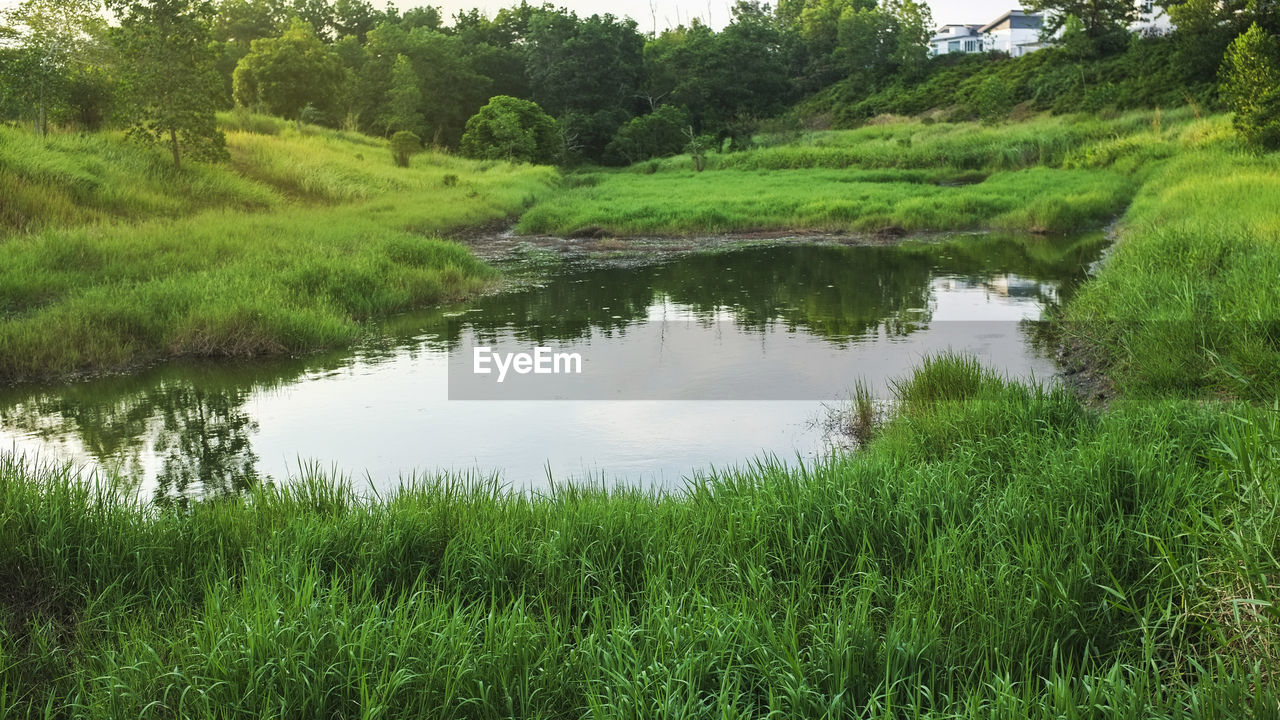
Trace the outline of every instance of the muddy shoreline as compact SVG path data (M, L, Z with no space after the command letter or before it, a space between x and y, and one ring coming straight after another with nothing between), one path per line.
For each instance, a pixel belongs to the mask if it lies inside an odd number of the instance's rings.
M767 245L804 244L858 246L888 246L910 241L937 242L960 237L985 235L984 231L907 233L901 232L857 233L802 230L766 230L691 236L662 235L640 236L616 236L592 229L568 236L552 235L518 235L510 227L504 230L490 227L473 233L456 235L453 239L464 245L482 260L501 265L517 264L531 254L624 267L655 262L686 254Z

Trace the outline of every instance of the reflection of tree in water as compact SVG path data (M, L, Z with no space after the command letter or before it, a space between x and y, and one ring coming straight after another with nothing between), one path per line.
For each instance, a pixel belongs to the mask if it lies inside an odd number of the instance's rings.
M158 396L156 405L162 424L155 443L155 452L163 456L163 466L158 476L155 497L156 503L185 505L193 497L207 498L242 493L258 480L256 465L258 459L251 449L249 434L257 430L257 425L242 409L248 393L242 390L207 390L188 384L172 386Z
M133 376L69 385L54 391L37 392L0 399L0 424L50 440L78 439L84 450L105 467L116 469L122 481L132 484L142 480L147 465L142 458L153 455L160 460L155 501L184 504L191 498L239 493L258 481L257 458L251 451L250 436L257 426L242 408L251 392L262 383L247 382L236 372L176 372L166 380Z
M991 235L968 236L937 243L910 243L900 246L778 246L689 255L643 268L603 268L566 272L543 287L484 298L471 306L480 312L466 314L441 332L447 344L455 344L464 329L471 328L482 342L510 332L523 341L576 340L596 332L613 333L646 318L655 301L664 297L708 319L725 310L739 326L757 331L780 323L842 344L882 329L890 334L910 334L927 318L933 276L946 273L980 286L995 276L1017 275L1067 290L1083 279L1088 264L1097 257L1106 241L1099 234L1077 238L1014 237ZM1038 298L1048 306L1053 297Z

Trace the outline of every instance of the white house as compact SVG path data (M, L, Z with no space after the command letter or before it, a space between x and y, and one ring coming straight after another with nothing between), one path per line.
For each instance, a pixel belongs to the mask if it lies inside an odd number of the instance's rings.
M1042 47L1040 37L1044 19L1042 15L1021 10L1010 10L991 22L981 27L978 31L983 36L983 46L985 50L1003 52L1013 57L1019 57Z
M938 55L957 53L1003 52L1012 57L1019 57L1047 46L1040 36L1046 18L1042 14L1017 9L1006 12L993 21L984 25L958 24L944 25L928 42L931 54ZM1151 0L1135 0L1139 18L1129 27L1132 32L1145 36L1165 35L1175 29L1164 9Z
M941 55L951 53L975 53L983 51L983 39L979 32L980 25L951 24L941 27L937 34L929 40L930 51L934 55Z

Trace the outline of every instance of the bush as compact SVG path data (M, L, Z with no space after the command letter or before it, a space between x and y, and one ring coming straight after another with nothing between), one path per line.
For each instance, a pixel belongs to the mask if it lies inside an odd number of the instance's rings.
M652 113L633 118L621 127L607 147L605 153L606 158L631 164L659 157L669 156L679 153L687 142L682 130L691 123L687 111L672 105L663 105Z
M391 139L391 147L395 163L401 167L409 167L411 157L421 151L422 146L421 140L416 134L406 131L401 131L394 134Z
M996 76L988 76L977 87L972 97L970 105L972 109L984 123L994 123L1007 119L1014 102L1013 90L1006 81Z
M467 122L460 146L462 153L472 158L549 164L553 161L560 145L560 137L555 121L535 103L508 96L496 96Z
M1231 43L1224 58L1222 70L1222 94L1234 113L1233 125L1247 142L1268 149L1280 149L1280 63L1276 62L1280 54L1280 46L1274 38L1255 23Z

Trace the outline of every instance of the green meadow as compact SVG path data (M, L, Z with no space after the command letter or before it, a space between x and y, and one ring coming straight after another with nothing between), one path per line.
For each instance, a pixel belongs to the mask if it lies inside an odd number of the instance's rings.
M567 190L541 202L522 216L517 230L533 234L595 233L622 235L649 234L695 235L750 231L823 230L852 232L982 230L1063 233L1101 227L1122 213L1154 163L1216 138L1228 143L1229 125L1224 118L1198 119L1188 111L1129 113L1110 120L1080 117L1043 117L998 128L977 123L943 124L901 118L855 130L760 136L754 149L708 157L706 171L699 173L688 155L645 163L623 170L568 175Z

